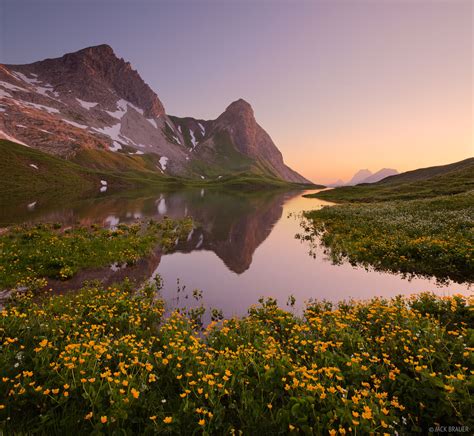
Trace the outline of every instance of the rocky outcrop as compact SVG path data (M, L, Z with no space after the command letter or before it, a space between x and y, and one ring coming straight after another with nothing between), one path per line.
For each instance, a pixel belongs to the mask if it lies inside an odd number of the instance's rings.
M197 155L211 160L224 138L240 153L249 159L252 165L259 164L261 170L277 178L300 183L312 183L284 164L283 157L269 135L256 121L253 109L250 104L243 99L239 99L229 105L225 111L215 120L210 121L196 120L189 118L173 118L178 127L184 125L183 131L189 130L193 136L199 141L201 147L197 148Z
M8 68L27 74L35 73L39 76L48 78L49 83L53 85L56 91L60 93L71 93L76 97L92 102L99 101L105 106L109 103L109 109L115 109L114 95L118 96L143 110L146 118L158 118L166 113L163 105L156 94L143 80L137 71L133 69L130 63L116 56L112 48L106 44L93 47L89 47L73 53L69 53L57 59L48 59L28 65L9 65Z

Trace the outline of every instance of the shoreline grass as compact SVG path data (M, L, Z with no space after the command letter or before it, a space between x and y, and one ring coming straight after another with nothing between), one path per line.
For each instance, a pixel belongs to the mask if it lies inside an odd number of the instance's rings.
M309 242L312 250L316 243L321 243L334 263L338 263L347 260L353 264L396 273L434 277L441 281L451 280L460 283L474 283L474 193L467 193L421 200L383 202L375 204L342 204L304 213L303 232L296 236Z
M18 226L12 227L0 236L0 289L24 287L40 289L47 285L47 279L68 280L81 270L106 266L115 263L132 265L152 251L153 247L159 245L163 251L171 248L177 239L182 240L186 238L193 226L192 220L188 218L176 221L166 218L160 221L150 220L129 225L121 224L113 229L104 229L97 225L62 228L60 224L43 224Z
M247 317L210 324L203 335L198 334L189 318L177 312L164 320L162 303L151 284L136 293L126 282L120 286L104 289L92 286L77 293L34 300L27 294L13 298L0 314L0 369L0 428L7 434L39 433L46 434L298 434L400 434L427 433L429 427L439 425L473 426L472 375L471 371L473 319L472 301L460 296L444 298L426 294L411 298L376 299L366 302L342 302L338 305L311 301L301 319L278 308L275 300L261 300L259 305L251 307Z

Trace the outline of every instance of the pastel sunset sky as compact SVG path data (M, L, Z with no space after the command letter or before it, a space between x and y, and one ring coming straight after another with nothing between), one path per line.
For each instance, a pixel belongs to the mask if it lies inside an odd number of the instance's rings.
M375 171L387 166L402 171L457 161L474 155L473 128L473 2L468 0L149 0L0 0L0 63L28 63L105 42L113 47L117 55L129 61L159 96L169 114L210 119L216 118L230 102L242 97L252 104L258 121L268 132L284 155L286 163L313 181L328 183L340 178L347 180L360 168Z

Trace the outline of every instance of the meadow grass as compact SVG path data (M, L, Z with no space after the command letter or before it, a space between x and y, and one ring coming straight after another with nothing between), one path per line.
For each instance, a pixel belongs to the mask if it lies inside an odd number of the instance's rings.
M437 167L418 170L387 178L380 182L372 184L363 184L355 186L342 187L307 195L305 197L322 199L335 202L344 202L369 203L399 200L407 200L431 198L474 191L474 159L473 158L447 166L450 171L444 172L436 171Z
M436 277L440 280L450 279L460 283L474 281L474 192L422 200L381 202L374 204L343 204L304 213L303 230L297 237L310 242L312 253L315 245L321 243L335 264L348 259L351 263L386 271Z
M195 174L179 177L157 172L158 155L129 155L102 150L80 150L70 161L9 141L0 139L0 174L2 174L2 183L0 187L0 207L8 207L12 204L28 204L36 200L48 202L59 197L65 202L87 197L98 196L102 179L108 182L108 193L100 193L102 197L118 191L145 189L165 189L169 190L194 187L225 188L233 190L300 189L307 188L307 184L291 183L266 174L256 168L249 166L244 168L222 167L217 164L208 164L200 163L197 169L202 174L206 174L206 178L202 179Z
M442 298L427 294L411 298L375 299L365 302L350 301L335 305L325 302L309 302L302 318L281 309L271 298L249 309L249 316L212 323L201 333L186 315L175 312L164 319L163 302L156 295L157 289L151 284L135 292L128 283L105 289L92 285L74 294L33 299L29 293L14 297L2 311L0 319L0 369L0 428L7 434L209 434L395 434L427 433L430 426L443 425L473 426L472 377L472 301L460 296Z
M158 245L164 250L174 246L175 241L185 239L193 226L192 220L188 218L178 221L167 218L160 221L151 220L129 225L122 224L113 229L105 229L97 225L62 228L60 224L48 224L26 225L13 227L0 236L0 288L31 287L41 288L45 286L47 278L66 280L75 275L79 270L106 266L116 262L131 265L148 254Z

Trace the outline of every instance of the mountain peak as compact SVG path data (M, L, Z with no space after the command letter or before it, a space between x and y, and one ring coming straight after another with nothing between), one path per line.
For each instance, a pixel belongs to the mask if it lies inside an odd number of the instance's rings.
M228 136L230 142L235 146L236 150L244 155L257 160L275 176L290 181L308 183L308 180L295 172L285 165L281 153L273 142L271 138L265 130L257 123L252 106L246 100L240 98L229 105L226 109L213 123L213 128L215 132L225 132Z
M398 172L396 169L388 168L383 168L370 176L363 180L362 181L361 183L374 183L384 179L384 178L398 174Z
M357 171L347 184L348 185L355 185L362 182L365 179L371 176L372 174L371 170L366 169L362 169L358 171Z
M145 116L157 118L165 113L163 105L155 93L132 67L130 63L121 58L117 57L112 47L106 44L102 44L85 48L78 51L66 54L60 58L50 59L23 66L14 66L20 71L36 73L41 77L47 78L49 83L56 84L66 84L70 88L75 87L75 94L86 100L91 101L107 100L112 109L118 98L126 100L145 111ZM116 95L112 98L109 94L111 90Z
M99 45L87 47L76 52L75 53L79 55L80 54L88 54L93 53L103 55L111 55L115 56L114 50L113 49L110 45L106 44L101 44Z
M233 102L226 108L225 112L242 112L251 113L253 116L253 109L251 105L246 101L241 98Z

